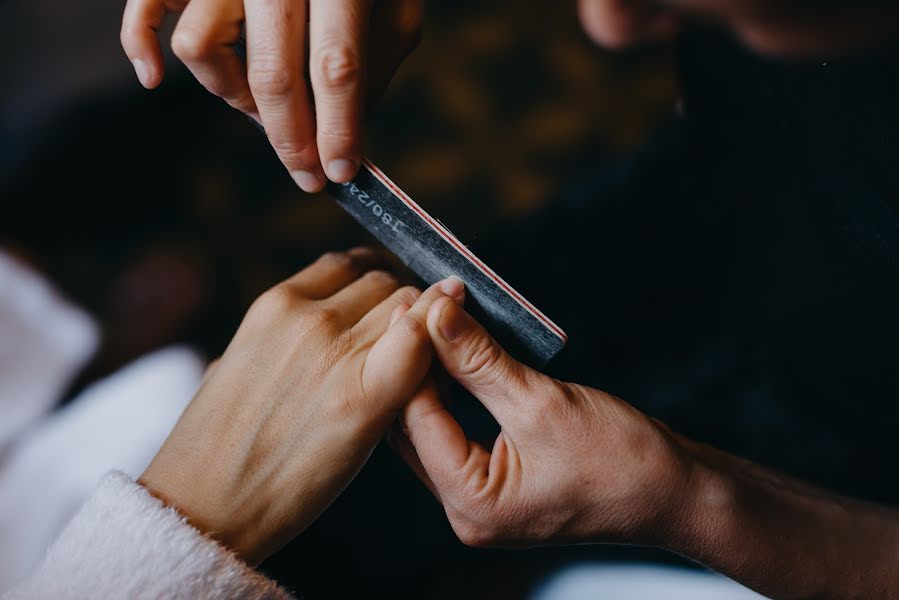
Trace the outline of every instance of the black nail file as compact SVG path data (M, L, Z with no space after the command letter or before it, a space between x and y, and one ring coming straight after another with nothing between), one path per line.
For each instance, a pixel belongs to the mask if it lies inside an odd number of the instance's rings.
M565 333L479 259L444 226L425 211L369 161L365 160L356 178L345 184L329 184L327 188L341 206L387 248L429 285L452 275L459 277L466 284L466 309L517 359L536 368L542 367L563 348L567 340Z

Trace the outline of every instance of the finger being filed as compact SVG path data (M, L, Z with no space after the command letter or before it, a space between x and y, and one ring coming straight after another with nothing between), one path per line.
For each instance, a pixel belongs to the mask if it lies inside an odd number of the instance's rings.
M427 330L420 322L409 318L408 312L395 320L377 340L366 357L362 373L363 388L368 399L376 405L372 409L379 414L394 418L401 408L421 386L432 362L432 349ZM399 300L398 305L405 304L399 292L390 298L394 301ZM388 319L392 309L385 312ZM374 329L368 328L367 333L371 333Z
M324 188L325 180L319 159L315 138L315 122L312 102L304 75L307 19L307 2L294 0L255 0L246 3L247 64L249 84L261 121L272 146L298 186L306 192L317 192Z
M355 326L357 338L361 340L369 340L373 343L383 335L385 331L408 312L410 305L416 301L421 293L418 289L412 286L403 286L398 289L389 297L368 312Z
M353 326L391 295L399 288L400 284L396 277L386 271L380 270L371 270L327 299L326 304L332 306L338 313L343 324L347 326Z
M347 0L339 2L332 0L310 0L310 75L315 101L318 152L327 177L338 184L350 181L355 175L361 163L361 138L364 103L365 56L372 0Z
M165 0L128 0L125 8L120 35L121 44L132 65L141 84L148 89L156 88L161 82L164 72L163 57L157 33L158 28L162 25L166 12Z
M427 315L430 308L434 303L442 298L451 298L460 305L464 303L465 299L465 287L463 282L459 279L455 277L450 277L434 284L424 291L411 307L406 316L416 320L426 327Z
M334 252L323 255L312 264L284 282L297 291L300 295L309 299L318 300L328 298L358 279L367 272L383 263L382 255L372 248L360 247L344 252Z
M245 64L234 50L234 44L239 42L244 15L241 0L232 0L225 2L218 0L191 0L179 21L172 38L172 47L175 54L188 68L198 81L211 93L222 98L231 106L253 117L257 117L256 107L248 84Z

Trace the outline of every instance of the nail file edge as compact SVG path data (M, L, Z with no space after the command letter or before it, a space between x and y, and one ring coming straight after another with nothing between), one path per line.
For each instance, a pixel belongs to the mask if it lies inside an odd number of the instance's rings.
M438 220L429 214L368 159L364 159L357 178L345 184L328 184L327 190L349 214L429 285L450 275L456 275L465 282L468 292L466 307L514 357L532 366L542 367L565 346L568 338L564 331L518 292L472 252Z

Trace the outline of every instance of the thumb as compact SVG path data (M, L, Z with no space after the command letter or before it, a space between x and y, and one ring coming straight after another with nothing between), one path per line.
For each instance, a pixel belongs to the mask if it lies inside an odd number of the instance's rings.
M516 401L540 392L544 376L515 360L491 337L487 331L450 298L446 297L436 300L427 313L427 327L436 356L448 374L482 402L502 425L505 413L514 411Z

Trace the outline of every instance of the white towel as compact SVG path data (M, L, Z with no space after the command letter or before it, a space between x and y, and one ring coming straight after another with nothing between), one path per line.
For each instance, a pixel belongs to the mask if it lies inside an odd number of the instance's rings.
M81 599L92 600L127 598L133 600L151 599L220 600L286 600L291 596L271 581L254 571L217 543L203 536L172 509L167 507L124 474L114 472L104 477L96 491L65 528L40 567L27 581L3 598L7 600Z
M74 376L95 351L99 331L90 317L63 299L40 275L0 252L0 432L6 436L0 466L0 593L33 571L68 519L89 496L104 473L115 468L137 477L157 452L197 388L204 372L204 362L194 351L180 346L164 349L144 357L85 390L61 411L49 412Z

